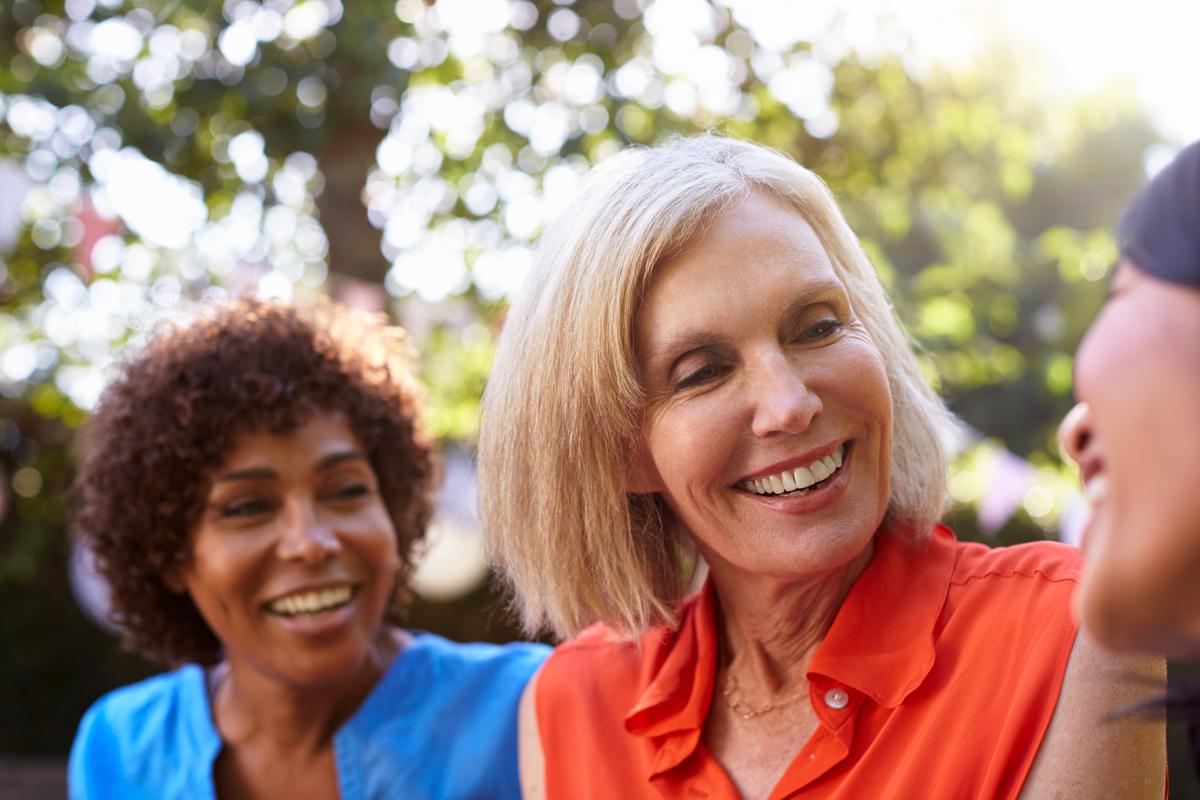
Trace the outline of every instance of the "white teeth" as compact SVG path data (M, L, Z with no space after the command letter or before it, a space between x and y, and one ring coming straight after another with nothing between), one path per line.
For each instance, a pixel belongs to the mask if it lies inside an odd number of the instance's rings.
M353 588L347 585L328 589L296 593L271 601L268 605L268 610L288 616L309 613L318 613L345 604L352 598Z
M1100 503L1107 495L1107 478L1101 475L1098 475L1091 478L1084 486L1084 492L1087 500L1090 505L1094 506Z
M831 454L816 460L810 464L763 478L744 481L739 484L740 488L762 495L781 494L798 490L804 490L828 478L843 466L844 444Z
M797 487L802 488L806 488L817 482L817 480L809 468L802 466L793 470Z
M812 463L810 469L814 477L819 481L823 480L828 477L832 472L822 459Z

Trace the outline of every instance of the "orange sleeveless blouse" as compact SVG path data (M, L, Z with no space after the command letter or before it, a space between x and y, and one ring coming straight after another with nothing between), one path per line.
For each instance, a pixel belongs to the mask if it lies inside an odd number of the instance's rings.
M1015 798L1026 778L1054 710L1077 630L1068 606L1081 569L1078 549L1048 541L997 549L960 541L940 525L926 542L915 544L885 531L877 535L874 558L855 583L808 668L811 705L821 723L807 742L796 741L796 756L772 792L771 800L797 797L830 800L939 797ZM656 628L642 636L641 649L602 626L593 626L558 648L543 666L536 687L537 718L545 760L546 791L550 799L738 798L736 787L703 742L703 726L713 694L717 660L716 599L711 584L683 604L676 629Z

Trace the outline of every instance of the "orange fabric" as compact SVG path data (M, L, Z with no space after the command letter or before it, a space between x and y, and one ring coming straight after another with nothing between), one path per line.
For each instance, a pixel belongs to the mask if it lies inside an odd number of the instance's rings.
M999 549L957 541L949 530L939 527L927 542L917 546L886 532L877 535L875 556L851 590L809 667L810 701L821 723L808 742L796 742L797 755L771 794L772 800L792 797L846 800L879 797L1016 798L1052 715L1077 629L1067 609L1081 567L1077 549L1047 541ZM593 626L557 649L542 668L537 686L537 711L548 798L738 798L735 786L701 740L718 662L713 590L709 587L684 603L677 630L654 629L643 636L640 650L602 626ZM828 707L822 698L832 688L843 688L850 700L841 710Z

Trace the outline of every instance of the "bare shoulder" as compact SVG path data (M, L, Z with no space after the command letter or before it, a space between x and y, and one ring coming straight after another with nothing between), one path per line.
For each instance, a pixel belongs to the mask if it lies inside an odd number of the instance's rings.
M544 757L537 717L537 702L536 695L540 670L528 681L521 698L518 715L518 735L519 769L522 795L525 800L542 800L545 796Z
M1021 793L1021 798L1071 798L1080 797L1163 798L1165 775L1165 722L1162 715L1118 713L1130 706L1161 695L1165 689L1166 664L1161 658L1113 653L1102 648L1082 629L1074 642L1055 711Z

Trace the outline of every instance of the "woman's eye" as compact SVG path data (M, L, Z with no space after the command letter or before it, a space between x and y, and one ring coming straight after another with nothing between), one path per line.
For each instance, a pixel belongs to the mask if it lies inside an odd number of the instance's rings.
M227 518L246 518L264 514L271 510L270 504L265 501L257 499L249 499L251 500L238 501L223 507L220 512L220 516Z
M333 498L339 500L348 500L363 497L370 493L370 489L365 483L352 483L341 487L335 490L332 494Z
M682 389L702 384L710 381L720 376L723 372L722 367L717 364L707 364L689 373L678 382L677 388Z
M843 325L840 321L834 318L820 320L820 321L804 330L802 335L804 339L811 340L817 340L826 338L836 332Z

